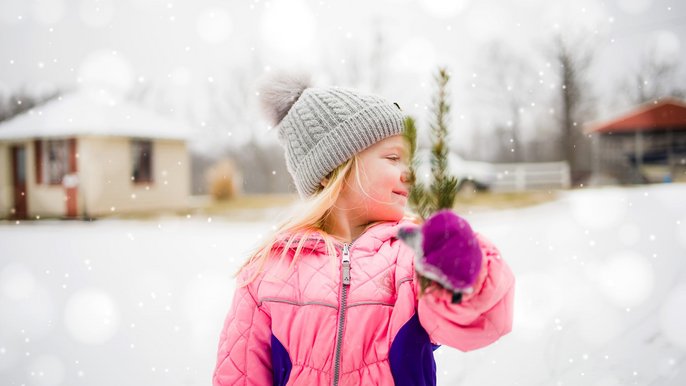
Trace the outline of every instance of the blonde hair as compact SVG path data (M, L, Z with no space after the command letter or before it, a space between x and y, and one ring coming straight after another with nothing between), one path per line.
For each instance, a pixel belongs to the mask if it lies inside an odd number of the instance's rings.
M284 260L298 234L301 234L295 253L289 265L289 270L293 268L300 254L304 244L311 235L318 234L323 238L328 256L336 256L336 251L333 241L336 237L329 234L329 216L344 187L345 182L350 174L353 173L359 187L368 197L373 198L366 193L361 185L359 167L361 160L356 154L340 165L327 176L329 181L326 186L320 185L317 190L312 196L300 201L295 204L271 234L250 254L250 258L242 265L235 275L239 275L246 269L252 271L246 279L238 284L239 287L245 286L255 280L264 270L265 266L280 235L287 235L288 239L281 252L279 263ZM415 218L416 214L406 209L404 215L410 218ZM379 223L384 221L376 221L368 224L365 230Z

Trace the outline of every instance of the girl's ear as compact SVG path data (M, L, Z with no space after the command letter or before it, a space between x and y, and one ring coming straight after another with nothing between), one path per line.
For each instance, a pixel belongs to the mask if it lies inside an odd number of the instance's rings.
M328 185L329 181L330 180L326 177L324 177L321 182L320 181L321 186L326 187Z

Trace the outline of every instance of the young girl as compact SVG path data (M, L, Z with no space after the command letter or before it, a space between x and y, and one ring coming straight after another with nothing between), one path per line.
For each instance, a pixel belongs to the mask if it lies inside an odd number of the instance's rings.
M453 303L451 293L438 286L421 294L414 266L415 251L398 239L399 228L418 225L406 208L409 185L409 145L403 135L403 115L397 106L380 97L338 87L315 88L298 78L272 78L260 92L261 99L278 130L279 141L285 148L287 167L302 200L296 210L257 250L238 273L238 285L220 336L216 367L213 378L213 385L436 385L436 373L433 350L444 344L465 351L486 346L511 330L514 277L497 249L478 233L473 235L482 252L481 268L476 282L460 303Z

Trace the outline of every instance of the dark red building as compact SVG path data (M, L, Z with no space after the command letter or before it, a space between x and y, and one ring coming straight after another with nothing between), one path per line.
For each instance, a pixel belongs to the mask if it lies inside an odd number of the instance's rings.
M641 105L632 110L609 121L587 126L586 133L593 134L596 158L595 172L615 179L620 183L635 183L677 181L686 181L686 102L675 99L665 99L660 101L652 102Z

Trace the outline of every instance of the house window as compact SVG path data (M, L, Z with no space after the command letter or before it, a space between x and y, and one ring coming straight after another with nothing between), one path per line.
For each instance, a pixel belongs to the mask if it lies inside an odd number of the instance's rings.
M148 140L132 140L132 169L131 180L135 183L148 183L153 181L152 174L152 142Z
M49 184L61 184L63 178L69 171L69 140L45 140L42 154L43 160L42 164L45 166L42 170L43 175L41 179Z

